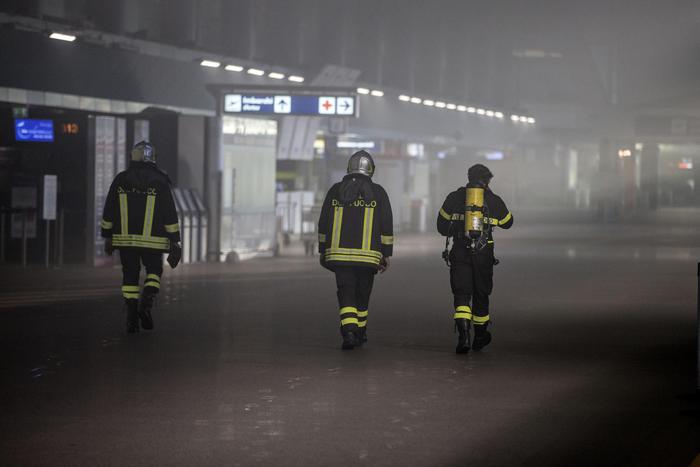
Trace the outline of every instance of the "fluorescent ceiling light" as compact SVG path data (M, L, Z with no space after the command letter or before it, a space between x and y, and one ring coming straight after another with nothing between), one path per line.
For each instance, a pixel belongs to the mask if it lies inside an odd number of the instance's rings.
M200 65L204 67L215 68L219 68L221 65L221 63L217 61L209 60L201 60Z
M517 122L518 122L520 117L517 115L511 115L511 117L510 117L512 121Z
M446 107L446 103L441 101L439 101L435 103L435 107L440 108L444 108Z
M379 90L372 90L371 93L372 96L378 97L382 97L384 96L384 92Z
M504 114L501 112L495 112L495 117L499 119L503 119L504 118Z
M366 95L370 93L370 90L366 88L357 88L357 93L361 94Z
M49 38L68 42L72 42L76 40L76 36L74 35L67 34L55 32L51 33L53 34L50 34Z
M466 106L462 105L458 105L457 108L458 111L463 112L465 112L469 109Z
M476 112L479 115L485 115L486 111L484 110L486 109L478 108L477 107Z
M422 99L417 97L411 97L410 100L410 102L416 104L420 104L422 103Z
M423 104L427 106L434 106L435 104L435 102L433 100L427 99L423 101Z
M537 121L532 117L529 117L528 119L528 123L533 124Z
M524 116L521 116L519 119L520 122L526 123L528 122L528 118Z
M302 82L304 82L304 77L296 75L290 75L288 78L289 81L301 83Z
M247 73L255 76L262 76L266 73L263 70L254 68L249 68L247 71Z
M466 111L470 113L476 113L476 108L471 106L466 108Z
M281 73L275 72L270 72L268 75L269 78L280 80L285 78L285 75Z
M452 110L454 110L458 107L455 104L451 103L447 103L446 106L447 109Z
M485 112L486 116L491 117L493 117L495 115L494 111L490 110L488 110Z
M232 65L230 64L225 66L225 70L230 71L236 72L240 72L244 70L244 67L237 65Z
M411 100L410 96L406 95L399 95L398 99L404 102L407 102Z

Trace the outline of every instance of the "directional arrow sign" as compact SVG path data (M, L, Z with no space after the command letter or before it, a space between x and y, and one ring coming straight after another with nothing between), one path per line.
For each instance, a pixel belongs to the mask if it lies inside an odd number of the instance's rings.
M280 95L282 96L274 96L274 113L289 114L291 111L291 96Z
M337 97L336 106L336 115L354 115L354 101L353 97Z

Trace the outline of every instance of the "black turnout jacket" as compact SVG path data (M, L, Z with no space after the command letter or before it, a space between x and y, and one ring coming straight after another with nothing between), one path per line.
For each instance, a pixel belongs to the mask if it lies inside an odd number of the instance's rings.
M450 193L445 200L437 216L437 230L441 235L453 237L455 241L454 244L457 249L466 243L460 240L463 236L465 228L465 213L466 187L461 187ZM485 216L485 221L489 227L487 232L488 238L488 244L492 247L494 243L492 233L494 227L499 227L505 229L509 229L513 224L513 217L502 199L487 187L484 194Z
M382 258L393 256L393 220L391 206L387 193L381 185L372 182L370 178L363 175L351 174L344 177L343 181L333 185L327 194L323 204L318 224L319 253L325 266L332 268L336 266L361 266L378 268Z
M151 163L139 162L131 162L129 168L116 176L109 190L105 203L101 225L101 235L105 238L111 238L114 248L142 248L163 251L170 251L170 242L180 242L180 232L178 218L168 176Z

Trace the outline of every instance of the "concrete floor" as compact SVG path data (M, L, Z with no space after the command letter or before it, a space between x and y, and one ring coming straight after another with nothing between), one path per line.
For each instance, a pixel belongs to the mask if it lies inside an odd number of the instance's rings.
M623 225L597 225L582 217L559 221L556 216L517 216L514 230L496 233L498 258L492 311L494 342L482 352L455 356L448 271L440 257L443 241L437 236L400 236L391 271L377 279L370 309L368 346L348 352L341 352L333 277L313 260L298 256L256 260L236 265L199 265L166 272L162 297L155 313L156 331L132 336L123 333L118 270L69 269L56 271L2 269L0 292L0 465L213 465L590 466L688 466L700 451L700 415L695 389L697 262L700 257L700 211L670 211Z

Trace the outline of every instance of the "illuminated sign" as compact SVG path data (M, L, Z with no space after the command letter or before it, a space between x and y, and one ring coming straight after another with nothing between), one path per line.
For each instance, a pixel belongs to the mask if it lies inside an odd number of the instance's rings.
M53 120L20 119L15 119L15 138L17 142L54 142Z
M238 114L296 115L315 116L348 116L352 117L356 116L357 105L355 96L340 95L278 94L259 94L224 94L224 112Z

